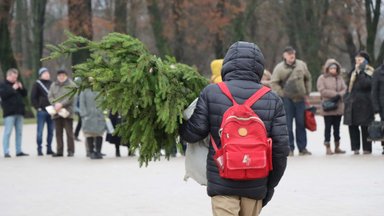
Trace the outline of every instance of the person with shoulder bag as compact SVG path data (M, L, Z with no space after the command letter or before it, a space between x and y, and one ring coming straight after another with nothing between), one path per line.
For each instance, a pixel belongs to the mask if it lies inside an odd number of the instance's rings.
M346 91L346 85L343 80L341 76L341 67L339 63L334 59L328 59L323 67L323 74L318 77L317 84L317 88L320 93L324 119L325 126L324 137L324 144L326 148L326 154L331 155L334 153L338 154L342 154L346 153L344 150L340 149L340 124L344 109L344 105L342 99ZM330 142L331 136L331 130L333 127L333 131L335 148L334 152L332 151Z
M271 199L274 193L274 189L278 184L284 173L289 152L287 127L284 106L279 96L260 83L264 68L264 56L256 44L241 41L232 44L225 56L221 73L223 82L219 84L211 84L203 89L198 99L196 107L190 119L182 124L180 131L180 137L189 143L195 143L209 136L211 140L208 151L206 168L207 178L207 191L211 199L213 215L218 216L258 216L261 210ZM237 149L229 149L232 144L256 139L260 138L259 146L260 148L248 153L244 151L233 152ZM240 126L242 121L255 123L262 128L265 133L259 133L264 136L250 136L247 140L248 134L255 134L255 129ZM245 114L252 115L248 118L241 118L235 115L225 116L230 110L237 114L242 108ZM222 152L226 152L235 157L226 157ZM239 168L237 173L232 167ZM247 146L238 146L243 150ZM227 126L221 123L228 122ZM272 163L268 163L270 158ZM257 168L261 170L251 170Z
M344 102L345 106L344 111L344 124L348 125L351 144L351 148L355 155L360 154L360 136L362 139L363 154L372 154L372 142L368 140L368 126L374 119L374 114L373 105L371 97L372 76L375 70L369 64L370 59L368 53L361 51L355 55L355 68L349 73L347 85L348 84L346 96L344 98Z
M294 156L295 144L295 138L300 157L313 154L307 149L307 140L305 112L307 108L309 95L311 91L312 86L311 82L312 78L305 62L296 58L296 50L292 47L288 46L283 51L283 60L275 66L270 83L272 90L276 92L280 96L283 101L286 115L289 135L289 142L291 150L290 152L290 156ZM295 119L295 136L293 129L293 122Z

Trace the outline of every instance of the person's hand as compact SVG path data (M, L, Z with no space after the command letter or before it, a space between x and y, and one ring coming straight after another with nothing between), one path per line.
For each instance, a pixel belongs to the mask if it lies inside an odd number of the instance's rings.
M21 82L16 82L21 90L22 88L23 90L23 86Z
M63 106L61 103L56 103L54 106L56 111L58 112Z

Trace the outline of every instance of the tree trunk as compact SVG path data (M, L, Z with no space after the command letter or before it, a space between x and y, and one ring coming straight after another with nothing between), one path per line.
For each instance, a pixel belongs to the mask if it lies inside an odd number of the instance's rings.
M380 15L381 15L381 0L376 0L374 5L372 0L365 0L366 20L367 37L366 42L367 51L369 54L371 58L371 63L369 63L375 67L382 63L383 59L379 59L375 58L375 44Z
M128 0L117 0L115 1L114 16L114 31L117 32L126 34L127 32L127 4Z
M158 6L158 4L156 0L147 0L147 5L149 14L151 18L151 24L157 49L160 57L163 57L167 55L170 55L170 50L166 39L163 34L162 14Z
M92 19L92 5L91 0L68 0L68 7L69 27L70 31L74 34L92 40L93 36ZM89 56L89 50L82 50L72 54L71 61L72 59L72 66L86 61Z
M172 11L174 19L175 31L174 29L175 40L174 44L175 43L173 52L175 57L178 61L182 62L184 58L184 44L185 32L184 32L182 23L183 15L182 5L184 0L175 0L172 6Z
M3 78L5 78L5 74L8 69L11 68L17 68L17 64L14 56L12 48L11 43L9 28L9 23L11 18L10 16L10 12L14 1L12 0L4 0L0 1L0 59L1 69L3 73Z
M32 62L32 73L33 71L31 78L32 78L36 79L38 75L37 74L38 69L42 66L42 64L40 60L42 58L43 50L43 46L44 38L43 40L45 17L45 12L47 0L33 0L31 5L32 7L33 25L33 34L32 55L31 54Z

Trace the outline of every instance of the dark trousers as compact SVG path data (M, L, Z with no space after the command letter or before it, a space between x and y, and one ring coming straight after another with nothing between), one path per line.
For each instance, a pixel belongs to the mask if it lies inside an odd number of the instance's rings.
M356 150L360 150L360 133L359 126L351 125L353 126L349 126L349 132L351 143L351 147L352 151ZM360 126L361 131L362 141L363 151L367 151L372 152L372 142L367 141L368 135L368 127L366 126Z
M73 128L72 123L73 125L73 119L69 118L63 118L59 117L54 120L55 122L56 135L57 149L57 154L63 154L63 130L65 129L66 134L67 138L67 152L69 153L73 153L75 152L74 141Z
M340 125L342 116L340 115L332 115L330 116L324 116L325 127L324 138L325 136L324 142L328 142L329 143L331 139L331 130L333 126L333 134L335 143L340 141Z
M81 128L82 124L81 118L80 114L77 114L78 118L78 122L75 129L74 136L78 138Z
M306 149L307 143L307 137L305 125L305 119L304 115L305 109L305 103L306 102L302 101L295 102L288 98L283 98L285 113L286 111L287 124L289 136L289 141L290 149L293 151L295 147L294 145L293 124L293 119L295 119L295 124L296 140L297 146L300 152L305 149Z

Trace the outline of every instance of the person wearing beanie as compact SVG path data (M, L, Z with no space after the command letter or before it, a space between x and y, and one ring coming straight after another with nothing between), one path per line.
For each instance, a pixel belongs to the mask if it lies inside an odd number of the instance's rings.
M250 107L259 117L264 122L268 136L272 139L273 145L272 151L273 167L268 176L260 179L241 181L233 180L221 177L214 158L215 151L211 141L209 148L206 168L207 178L207 192L211 199L213 215L239 215L239 211L244 213L240 215L258 216L262 207L266 205L271 199L274 193L274 189L278 184L282 177L286 167L287 157L289 153L288 136L285 113L283 103L276 93L269 91ZM264 67L264 56L256 44L247 42L239 41L230 46L224 58L221 74L222 79L236 102L242 104L257 91L262 88L261 79L263 75ZM181 138L190 143L195 143L206 138L210 133L212 139L221 147L221 142L219 130L222 120L224 112L232 106L232 102L220 89L218 84L210 84L202 90L197 101L196 109L189 120L183 123L179 131Z
M62 157L64 149L63 136L63 131L66 130L67 142L67 157L74 157L75 148L74 144L73 123L73 113L74 97L61 97L68 93L72 88L76 87L76 85L68 76L68 72L65 70L57 70L57 81L53 82L49 91L48 98L54 107L55 112L52 118L54 119L56 135L56 144L57 142L56 152L52 157Z
M368 54L364 51L360 51L355 56L355 66L348 75L347 85L348 83L347 92L344 101L345 105L344 114L344 124L348 125L351 144L351 148L355 155L360 154L360 137L362 137L362 146L364 154L372 154L372 142L368 141L368 126L374 119L374 111L371 96L372 77L375 70L369 64L370 59Z
M48 95L50 87L52 83L50 77L50 73L48 69L43 67L38 70L38 78L32 87L31 96L31 101L33 106L36 110L37 116L37 134L36 138L37 146L37 152L38 156L43 156L43 149L42 145L43 141L43 131L45 123L47 126L46 151L46 155L50 155L54 154L52 147L52 143L54 127L53 122L50 115L45 108L51 104L48 99Z
M295 144L295 140L294 139L296 136L296 143L299 151L299 155L303 156L312 154L307 148L307 138L304 115L306 107L306 102L308 99L312 86L311 82L312 78L305 62L296 58L296 52L294 48L288 45L283 51L283 61L282 61L276 65L273 71L270 84L272 89L282 98L287 118L287 122L289 134L289 141L291 150L290 152L290 156L294 156ZM293 121L295 119L296 135L294 138L293 128Z

